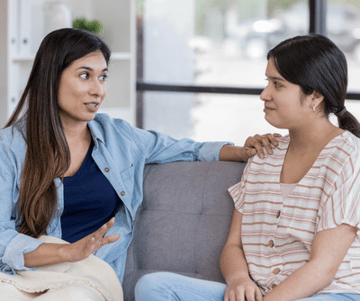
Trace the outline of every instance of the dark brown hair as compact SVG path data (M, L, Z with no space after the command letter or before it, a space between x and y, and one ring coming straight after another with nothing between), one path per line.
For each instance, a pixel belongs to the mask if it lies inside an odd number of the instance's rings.
M19 232L34 237L38 237L45 233L50 222L57 210L57 189L54 179L64 175L70 164L70 153L59 115L58 102L58 92L60 80L63 70L72 64L72 62L83 57L88 54L100 50L108 64L111 52L105 43L98 37L86 31L69 28L64 28L50 33L44 38L36 55L29 79L16 109L5 127L14 126L20 127L19 119L26 123L25 137L27 145L24 167L22 171L18 207L18 221L20 225Z
M330 113L335 114L338 119L339 127L352 133L356 136L360 138L360 125L357 119L349 112L345 109L345 100L347 92L348 77L347 70L347 62L344 54L331 40L324 36L316 34L297 36L284 41L269 51L267 59L272 58L279 73L288 81L301 87L302 92L306 95L310 95L315 91L319 93L324 97L323 105L325 117L328 117Z

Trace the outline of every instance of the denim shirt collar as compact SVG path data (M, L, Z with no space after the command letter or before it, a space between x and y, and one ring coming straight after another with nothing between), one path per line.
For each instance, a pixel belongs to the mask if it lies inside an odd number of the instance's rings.
M93 121L88 122L88 126L93 140L95 145L94 146L97 150L98 146L99 148L98 141L101 141L103 144L105 140L104 138L104 134L103 132L96 121L92 120Z

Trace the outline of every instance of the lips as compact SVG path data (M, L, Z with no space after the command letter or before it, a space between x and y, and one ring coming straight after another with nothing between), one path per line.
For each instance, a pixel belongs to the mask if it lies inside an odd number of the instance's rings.
M90 103L86 103L84 104L90 107L95 108L101 104L99 103L94 102Z
M100 103L94 102L90 102L92 103L85 103L85 105L87 109L88 112L95 113L97 112L100 106Z

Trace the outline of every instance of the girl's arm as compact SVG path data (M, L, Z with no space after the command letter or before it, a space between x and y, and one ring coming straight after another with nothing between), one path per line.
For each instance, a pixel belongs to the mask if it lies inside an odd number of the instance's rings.
M315 235L309 262L294 272L281 283L271 292L264 297L263 301L285 301L296 300L310 296L329 285L333 280L337 271L354 239L356 235L356 228L346 224L342 224L334 229L324 230Z
M233 300L254 300L258 301L262 300L262 294L257 286L250 277L247 264L242 247L241 236L241 230L242 214L235 208L227 241L223 249L220 260L220 268L228 286L225 293L224 301Z

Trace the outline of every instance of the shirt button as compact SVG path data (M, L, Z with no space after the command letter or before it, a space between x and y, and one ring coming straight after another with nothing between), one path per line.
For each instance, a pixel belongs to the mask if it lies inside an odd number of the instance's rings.
M104 170L105 172L109 172L110 170L107 166Z
M276 274L280 273L281 269L280 271L280 268L275 268L272 272L274 273L272 274Z
M121 196L125 196L125 191L121 191Z
M272 248L273 246L274 248L274 241L272 240L270 240L268 244L268 246Z
M281 211L278 211L276 217L279 218L281 214Z

